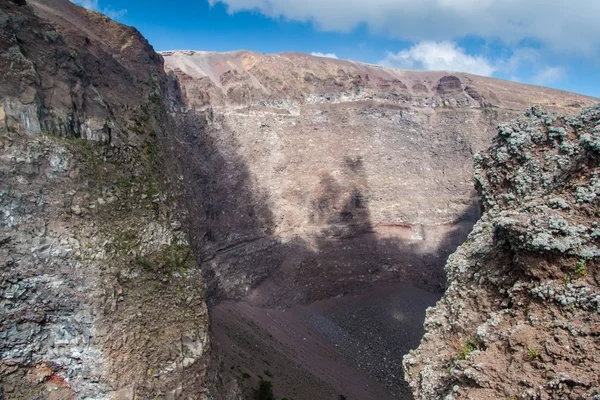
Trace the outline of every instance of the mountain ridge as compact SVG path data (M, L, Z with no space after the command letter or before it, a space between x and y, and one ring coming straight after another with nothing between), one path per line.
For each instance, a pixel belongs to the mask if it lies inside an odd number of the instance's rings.
M321 56L295 51L286 51L270 53L265 53L253 50L243 49L225 51L181 49L173 49L169 50L161 50L156 52L162 56L170 56L177 53L192 55L196 53L205 55L234 54L246 53L260 55L264 56L293 55L311 57L322 59L337 60L341 62L362 65L368 67L377 68L394 71L394 70L408 72L420 72L425 75L429 72L436 74L441 73L450 75L454 74L477 77L518 84L519 85L545 89L584 97L590 99L600 101L598 97L582 94L562 89L554 88L548 86L523 82L497 77L481 75L455 70L438 70L410 69L393 67L380 64L341 58L337 58Z
M561 95L573 98L573 102L582 101L594 101L592 97L567 92L562 90L548 88L542 86L530 85L497 78L480 76L467 73L448 71L425 71L391 68L379 65L364 63L356 61L313 56L308 54L293 52L288 52L268 54L245 50L239 50L228 52L200 51L190 50L172 50L159 52L165 59L166 65L169 70L179 69L186 74L186 65L182 65L183 60L178 56L183 55L189 58L196 56L198 62L205 66L203 71L205 76L210 76L213 84L220 86L219 74L227 71L227 67L219 63L231 63L231 69L239 69L248 71L257 65L269 68L267 64L276 60L285 63L290 70L307 69L327 69L327 65L335 65L347 68L349 73L364 74L379 78L392 86L395 79L406 79L414 84L422 80L430 85L425 87L426 94L432 94L436 81L445 76L459 76L461 81L465 86L472 83L483 85L487 84L502 90L511 90L528 88L530 92L536 93L540 98L528 98L529 103L545 103L549 105ZM247 61L249 68L244 67L243 62L251 57L252 61ZM415 94L412 87L405 88L408 93ZM187 74L194 77L193 72L200 70L187 70ZM501 93L504 98L510 98L506 93Z

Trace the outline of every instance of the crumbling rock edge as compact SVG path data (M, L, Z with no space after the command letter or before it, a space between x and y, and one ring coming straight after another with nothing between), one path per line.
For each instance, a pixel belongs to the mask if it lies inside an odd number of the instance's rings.
M426 332L419 348L404 357L405 376L417 399L483 399L487 398L584 399L599 398L600 310L600 271L598 264L600 231L598 227L600 138L600 105L584 109L579 117L562 117L534 107L514 121L501 125L491 148L485 153L475 157L475 176L485 211L466 242L449 258L446 268L449 283L447 292L437 305L428 311L425 323Z

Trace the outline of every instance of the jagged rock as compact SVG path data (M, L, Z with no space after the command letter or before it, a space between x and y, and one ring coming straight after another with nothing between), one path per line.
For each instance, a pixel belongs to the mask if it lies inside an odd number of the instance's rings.
M477 89L471 86L466 86L465 91L475 100L479 102L482 102L484 99L482 95L477 91Z
M446 267L449 286L445 295L435 308L429 311L425 322L426 332L420 347L404 358L405 375L417 399L510 398L525 396L529 398L591 398L600 395L597 384L600 322L600 288L597 280L599 251L597 181L600 153L595 145L599 132L600 110L599 106L585 108L579 117L562 117L534 107L513 122L501 125L491 148L485 153L475 158L475 178L486 211L466 242L450 257Z

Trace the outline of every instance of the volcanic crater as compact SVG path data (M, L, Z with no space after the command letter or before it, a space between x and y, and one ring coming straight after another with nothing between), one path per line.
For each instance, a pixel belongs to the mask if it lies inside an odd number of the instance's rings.
M182 86L183 103L206 116L187 135L184 151L188 203L195 237L191 240L207 278L213 339L222 360L222 369L237 379L248 397L264 378L272 382L276 396L286 398L412 399L403 375L401 358L421 340L425 310L439 299L445 288L444 265L448 255L463 243L481 213L473 185L472 155L487 148L499 122L512 116L529 101L543 101L558 109L574 111L578 108L558 92L463 74L390 70L358 63L293 54L266 55L249 52L220 53L177 51L162 53L167 70L175 74Z
M50 392L57 399L218 398L229 399L252 398L263 381L270 381L277 399L411 399L401 358L420 344L426 312L446 291L445 260L464 241L482 212L473 184L473 156L488 149L500 123L514 118L534 103L570 116L596 100L555 90L448 71L409 71L293 53L174 51L156 53L139 32L65 0L0 1L0 75L0 168L0 176L8 189L0 192L0 277L1 333L0 397L8 399L40 398Z

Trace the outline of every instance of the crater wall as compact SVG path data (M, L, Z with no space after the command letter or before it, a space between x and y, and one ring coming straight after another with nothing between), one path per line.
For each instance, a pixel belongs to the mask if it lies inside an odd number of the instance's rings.
M371 65L291 53L268 55L243 51L228 53L176 51L162 53L167 70L174 72L181 83L184 103L192 110L205 110L208 117L204 122L205 136L199 140L190 133L185 165L194 166L186 178L186 186L191 193L196 249L209 276L209 291L217 298L250 298L263 303L292 303L337 296L380 281L410 282L429 290L443 290L444 283L443 265L447 255L463 241L480 214L473 183L472 155L488 147L499 123L511 118L534 102L572 114L591 99L562 92L460 73L393 70Z

